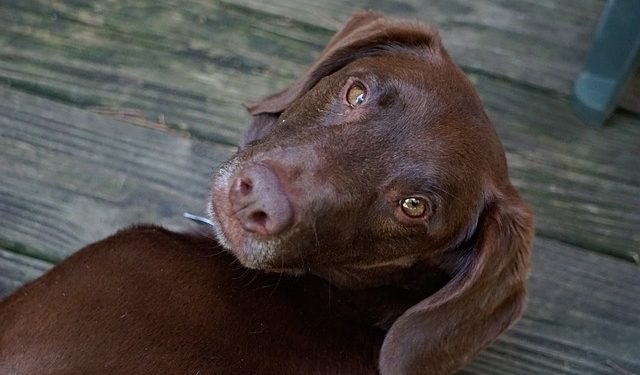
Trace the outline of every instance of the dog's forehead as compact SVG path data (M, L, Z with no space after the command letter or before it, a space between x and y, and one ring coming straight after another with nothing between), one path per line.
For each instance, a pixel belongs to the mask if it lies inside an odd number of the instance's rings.
M383 81L400 81L411 82L417 86L424 87L435 80L446 80L452 83L458 81L462 78L456 68L455 64L450 60L440 55L435 55L429 52L419 53L409 50L392 53L384 53L377 55L368 56L357 59L345 66L346 73L368 75L379 79Z
M378 157L385 155L389 170L386 178L403 181L413 187L425 185L425 181L448 184L453 182L469 184L469 179L477 179L486 172L486 166L492 164L488 161L500 154L497 140L475 90L460 70L448 59L425 59L422 55L400 53L363 58L353 63L345 73L371 80L378 88L393 93L395 102L401 104L376 119L377 127L369 126L372 136L382 138L389 147L377 153Z

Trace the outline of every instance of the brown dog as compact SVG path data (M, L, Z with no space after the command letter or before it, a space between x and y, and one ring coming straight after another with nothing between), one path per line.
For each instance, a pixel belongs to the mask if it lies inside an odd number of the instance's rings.
M331 41L311 68L292 86L249 107L254 120L237 155L220 170L214 184L211 212L218 240L235 258L220 250L218 243L203 236L172 233L157 227L136 227L87 247L0 304L0 373L118 373L367 374L450 374L511 325L523 310L532 234L532 216L508 180L504 152L471 84L449 58L434 29L390 20L377 13L357 13ZM236 258L245 268L231 266Z

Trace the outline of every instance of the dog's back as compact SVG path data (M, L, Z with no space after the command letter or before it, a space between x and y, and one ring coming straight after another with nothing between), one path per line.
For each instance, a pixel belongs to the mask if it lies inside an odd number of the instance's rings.
M233 258L220 250L216 242L204 236L173 233L158 227L140 225L89 246L68 259L45 276L26 286L0 304L0 374L70 373L174 373L178 374L237 373L291 374L310 373L376 373L377 354L384 333L355 319L346 318L337 296L331 296L327 284L315 278L289 279L255 273L233 264Z

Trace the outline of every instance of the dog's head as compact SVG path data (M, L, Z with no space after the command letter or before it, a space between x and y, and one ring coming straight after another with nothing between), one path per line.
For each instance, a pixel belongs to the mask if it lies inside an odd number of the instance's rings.
M507 326L521 310L531 237L531 215L508 180L504 151L474 89L460 69L450 60L435 29L391 20L376 13L358 13L334 37L311 68L293 85L248 107L255 118L237 155L222 167L215 180L211 210L220 241L247 267L289 273L312 272L342 287L366 287L390 282L395 274L421 263L437 266L451 277L446 286L405 313L390 331L381 355L381 368L398 369L418 363L426 351L401 348L409 336L411 341L425 341L410 330L426 314L459 314L444 308L470 293L475 295L498 284L507 293L495 300L499 302L517 295L517 303L507 309L506 317L474 346L484 345ZM494 310L505 306L484 301L484 306ZM438 332L441 328L423 327Z

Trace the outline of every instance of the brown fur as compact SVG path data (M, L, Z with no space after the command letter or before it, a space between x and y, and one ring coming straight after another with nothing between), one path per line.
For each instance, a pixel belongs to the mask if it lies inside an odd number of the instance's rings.
M219 242L233 257L207 236L172 233L157 227L136 227L87 247L0 304L0 373L94 373L162 373L367 374L451 374L512 324L524 309L532 232L532 215L509 182L503 149L470 82L448 57L434 29L392 20L377 13L357 13L331 41L311 68L293 86L247 107L255 118L237 155L223 167L214 182L212 212ZM282 234L255 233L247 229L230 193L230 184L254 165L268 171L269 181L276 181L277 200L291 205ZM429 206L426 216L416 219L403 215L398 204L400 198L422 196ZM345 104L345 91L355 79L367 86L367 102L353 109Z

